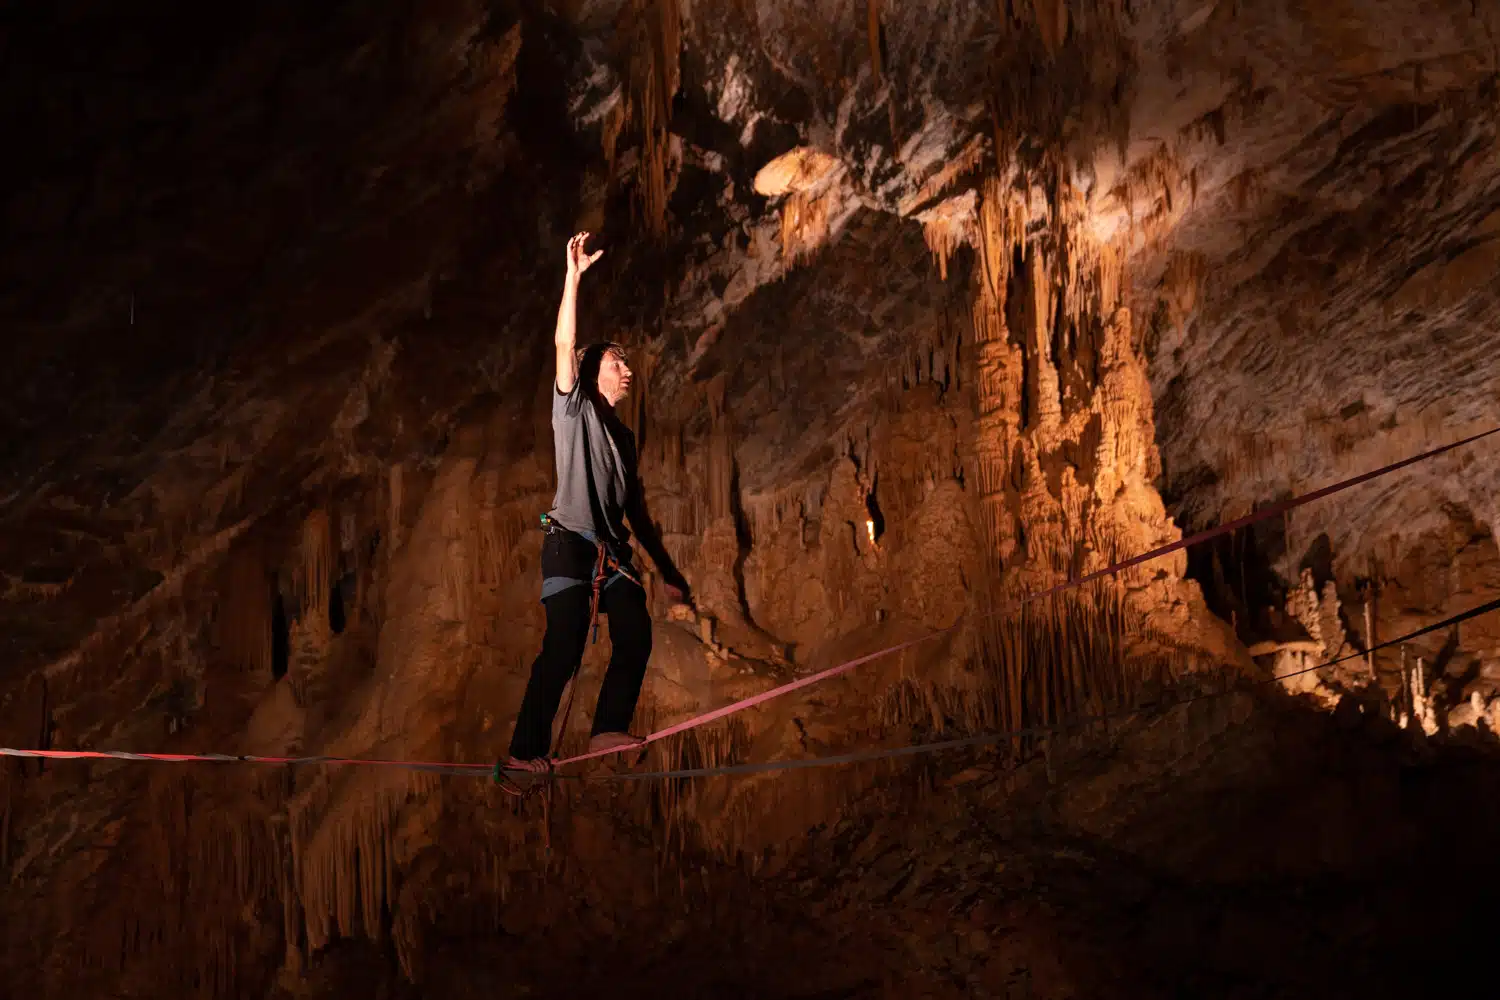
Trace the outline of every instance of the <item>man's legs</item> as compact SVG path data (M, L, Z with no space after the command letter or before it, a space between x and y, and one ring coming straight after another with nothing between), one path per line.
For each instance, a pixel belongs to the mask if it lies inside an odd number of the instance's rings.
M592 730L592 735L627 733L631 724L652 649L651 621L644 589L625 578L605 588L601 596L601 610L607 613L612 650L609 664L600 689Z
M591 590L588 586L572 586L548 598L544 603L546 614L546 629L541 651L535 661L518 716L510 749L511 756L521 761L547 757L551 750L552 726L568 681L577 671L588 639Z

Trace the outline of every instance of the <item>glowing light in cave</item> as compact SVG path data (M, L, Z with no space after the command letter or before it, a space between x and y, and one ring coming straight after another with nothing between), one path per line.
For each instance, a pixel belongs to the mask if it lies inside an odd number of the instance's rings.
M876 536L875 520L867 518L866 522L867 534L869 540L872 545L875 544Z

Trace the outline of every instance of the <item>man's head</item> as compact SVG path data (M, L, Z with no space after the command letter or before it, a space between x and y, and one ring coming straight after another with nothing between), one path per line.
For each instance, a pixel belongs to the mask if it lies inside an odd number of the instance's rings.
M593 388L612 408L628 393L633 376L623 347L610 341L579 349L579 379L585 388Z

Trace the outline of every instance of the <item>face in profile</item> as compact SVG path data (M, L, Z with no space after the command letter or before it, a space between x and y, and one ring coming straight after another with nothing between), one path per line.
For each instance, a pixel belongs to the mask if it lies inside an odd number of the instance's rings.
M612 407L629 392L632 378L632 373L623 353L614 350L606 351L601 360L597 382L599 393Z

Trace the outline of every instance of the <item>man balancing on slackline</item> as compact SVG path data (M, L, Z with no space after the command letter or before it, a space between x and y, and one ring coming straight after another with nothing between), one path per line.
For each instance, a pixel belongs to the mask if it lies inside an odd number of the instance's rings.
M544 531L541 565L546 628L541 651L534 662L510 746L510 758L497 771L540 773L550 768L551 731L565 687L577 671L598 613L606 614L612 650L594 715L589 752L627 748L645 741L628 733L652 648L652 627L641 577L633 565L626 515L666 581L669 597L681 602L687 586L674 568L645 512L639 485L635 436L617 417L614 407L629 392L632 376L624 348L610 341L576 349L576 301L581 277L603 252L586 253L587 232L575 235L568 243L566 276L555 332L556 375L551 397L557 483L553 507L541 518Z

